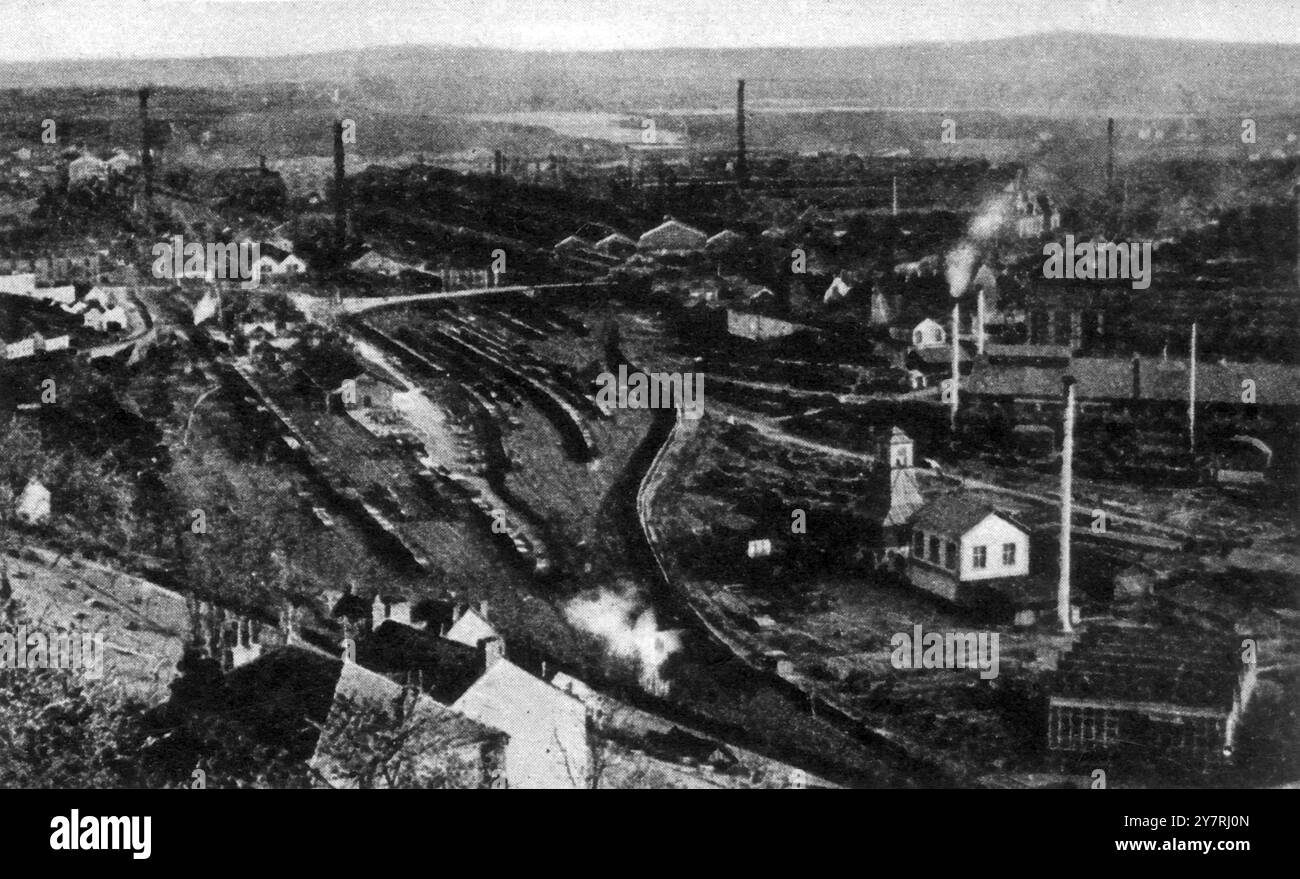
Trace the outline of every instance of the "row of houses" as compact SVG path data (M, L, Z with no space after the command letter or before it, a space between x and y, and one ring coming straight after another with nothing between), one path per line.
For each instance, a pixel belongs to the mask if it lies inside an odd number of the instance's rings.
M102 261L107 251L75 254L0 257L0 275L34 274L39 285L51 286L78 280L93 283L100 280Z
M453 267L445 264L432 269L428 264L416 264L404 262L385 255L375 250L369 250L348 265L353 271L390 278L396 278L406 273L413 273L430 278L438 278L441 290L477 289L499 285L501 281L501 273L494 273L485 268Z
M44 287L38 286L36 273L13 274L0 275L0 294L17 296L66 305L70 305L76 300L75 286L54 286Z
M35 332L29 336L16 342L2 344L2 352L5 360L15 360L34 356L38 354L58 352L69 349L70 337L66 335L51 337L47 337Z

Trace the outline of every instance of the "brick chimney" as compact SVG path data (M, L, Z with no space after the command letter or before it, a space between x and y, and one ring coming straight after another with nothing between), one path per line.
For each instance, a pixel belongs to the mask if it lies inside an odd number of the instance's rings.
M334 227L336 246L342 249L346 243L347 233L347 212L345 162L345 154L343 138L343 121L337 118L334 123L333 134L334 178Z
M748 177L745 140L745 112L744 108L745 96L745 83L744 79L739 79L737 87L736 114L737 155L735 169L735 174L738 185L742 187L746 185Z
M1073 460L1075 415L1075 381L1070 375L1062 378L1064 403L1062 451L1061 455L1060 498L1059 571L1057 602L1058 618L1062 631L1072 632L1070 592L1071 588L1071 548Z
M1114 180L1115 158L1114 138L1115 122L1113 118L1108 118L1107 123L1107 153L1106 174L1107 184L1112 185Z
M141 166L144 185L144 196L147 203L152 197L152 186L153 166L150 139L149 124L148 103L151 93L150 88L143 87L138 90L139 110L139 116L141 132Z
M491 668L497 661L505 658L506 654L505 642L500 636L481 639L478 643L479 658L484 671Z

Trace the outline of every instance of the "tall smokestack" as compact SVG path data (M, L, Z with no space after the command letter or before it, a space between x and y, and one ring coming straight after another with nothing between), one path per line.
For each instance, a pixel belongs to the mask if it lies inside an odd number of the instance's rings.
M153 166L150 141L148 103L151 93L150 88L143 87L138 90L139 110L139 116L141 132L141 166L144 183L144 195L147 203L152 199L152 186Z
M959 403L959 358L960 354L959 335L960 307L958 302L954 302L952 317L951 381L950 416L950 427L954 434L956 432Z
M1192 325L1190 341L1189 392L1188 412L1189 434L1189 449L1192 455L1195 455L1196 447L1196 428L1195 424L1197 389L1197 325L1194 321Z
M745 95L745 83L744 79L738 79L736 113L737 113L736 126L737 139L736 178L738 185L742 187L746 185L748 176L746 158L745 133L745 111L744 107Z
M986 312L985 289L982 283L978 288L977 293L976 324L976 339L977 351L979 355L985 354L985 330Z
M1063 379L1064 391L1064 426L1062 448L1060 488L1060 506L1061 510L1059 548L1059 572L1057 606L1059 621L1063 632L1072 632L1070 601L1072 494L1072 467L1074 443L1075 397L1075 383L1073 377L1067 376Z
M1108 185L1113 184L1115 163L1114 132L1115 123L1113 118L1108 118L1107 123L1107 154L1106 177Z
M343 136L343 121L337 118L334 123L333 136L334 180L334 227L336 243L340 249L345 245L347 228L347 211L345 165L345 154Z
M897 178L895 175L892 179L892 216L897 217L899 208L898 195Z

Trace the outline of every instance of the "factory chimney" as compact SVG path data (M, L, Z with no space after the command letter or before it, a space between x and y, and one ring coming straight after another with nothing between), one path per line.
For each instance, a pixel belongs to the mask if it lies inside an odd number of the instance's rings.
M1188 420L1189 426L1189 452L1194 456L1196 451L1196 426L1195 422L1197 390L1197 325L1194 321L1191 328L1190 347Z
M898 195L897 178L895 175L892 179L892 216L897 217L898 215Z
M745 83L744 79L738 79L736 111L737 155L735 169L737 184L742 188L746 185L748 175L746 159L745 132L745 111L744 107L745 93Z
M950 427L954 435L956 431L959 402L960 352L959 334L960 308L959 302L954 301L952 316L951 340L952 344L951 357L951 386L950 409Z
M1060 495L1059 574L1057 604L1059 622L1063 632L1072 632L1070 593L1071 555L1072 491L1075 408L1075 383L1073 377L1067 376L1063 378L1064 403L1062 455L1061 460Z
M985 288L983 284L980 284L977 289L976 322L976 339L977 353L982 356L985 352L985 333L986 311Z
M144 184L144 196L147 204L152 200L152 187L153 165L150 141L148 103L151 92L149 88L143 86L138 92L140 125L141 131L141 167Z
M334 184L334 228L336 245L341 249L346 245L347 213L344 142L343 137L343 123L341 119L336 118L333 130Z
M1115 121L1113 117L1107 119L1107 157L1106 174L1107 186L1112 185L1114 181L1115 159L1114 136Z

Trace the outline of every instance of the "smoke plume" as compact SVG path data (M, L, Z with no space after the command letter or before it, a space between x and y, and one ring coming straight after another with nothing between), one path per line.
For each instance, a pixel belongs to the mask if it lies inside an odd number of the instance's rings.
M663 665L671 655L682 648L680 633L672 630L660 630L654 610L643 605L638 599L602 589L596 597L578 597L565 604L564 614L570 624L601 639L613 654L636 663L643 687L655 693L665 693L666 685L660 674Z

